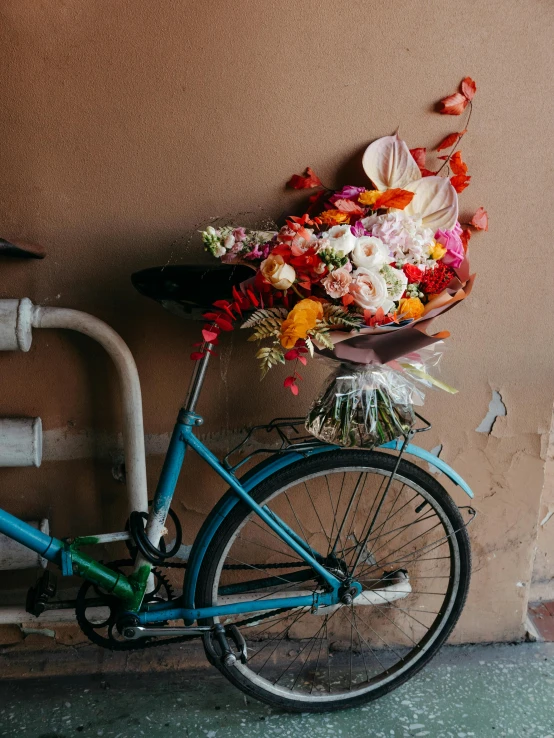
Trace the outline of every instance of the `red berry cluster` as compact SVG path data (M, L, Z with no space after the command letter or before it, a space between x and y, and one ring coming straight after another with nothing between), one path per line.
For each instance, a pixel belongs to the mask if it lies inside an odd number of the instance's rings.
M426 269L420 282L420 289L427 294L437 294L443 291L447 286L455 275L454 270L440 261L438 261L433 269Z

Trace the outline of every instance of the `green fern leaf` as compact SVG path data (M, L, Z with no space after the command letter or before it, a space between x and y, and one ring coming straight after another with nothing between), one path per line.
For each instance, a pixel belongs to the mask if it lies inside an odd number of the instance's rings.
M334 345L329 336L329 332L326 328L322 327L316 325L316 327L310 331L310 336L315 340L331 350L334 350Z
M263 379L269 370L277 363L285 363L285 360L283 352L280 348L270 347L262 347L256 354L256 358L260 359L261 375L261 379Z

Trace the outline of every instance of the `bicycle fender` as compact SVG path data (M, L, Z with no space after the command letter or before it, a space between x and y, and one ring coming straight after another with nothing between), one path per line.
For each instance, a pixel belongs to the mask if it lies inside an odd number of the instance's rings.
M204 556L211 542L216 535L221 523L239 501L238 496L230 488L220 499L206 518L193 544L187 566L183 592L183 608L193 608L198 577ZM337 446L327 445L322 446L302 453L292 452L271 457L263 461L247 472L240 480L242 485L246 491L250 491L265 479L276 472L308 456L337 450ZM428 463L449 477L453 483L462 488L471 499L475 495L467 484L448 464L426 450L409 443L404 450L404 454L415 456ZM379 447L386 449L400 449L402 441L392 441Z
M421 459L443 473L450 478L452 482L458 486L472 499L474 498L474 493L461 476L446 463L438 457L428 451L413 444L408 444L404 450L404 454L415 456ZM379 447L379 448L400 450L403 442L399 440L395 440L387 443Z

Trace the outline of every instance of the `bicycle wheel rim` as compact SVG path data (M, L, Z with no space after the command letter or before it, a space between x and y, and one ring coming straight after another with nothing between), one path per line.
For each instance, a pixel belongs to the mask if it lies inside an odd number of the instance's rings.
M349 686L332 688L329 675L327 692L314 690L318 669L317 664L310 689L295 682L293 689L265 677L262 669L256 673L253 663L239 664L232 670L223 671L234 681L232 671L239 680L248 681L257 689L292 703L304 704L308 702L321 704L347 702L364 697L370 699L373 693L388 691L389 685L401 683L407 673L418 669L418 663L429 659L429 652L437 648L437 641L442 642L452 627L452 614L460 593L461 561L458 537L460 516L458 512L458 521L452 520L452 510L445 510L437 496L413 479L410 468L425 476L417 467L403 462L400 473L395 476L394 482L417 496L418 508L424 501L439 521L444 531L444 541L441 546L447 545L450 572L448 578L448 585L441 594L444 602L427 629L424 636L414 641L412 646L394 662L372 677L366 668L367 679L353 685L351 677ZM388 461L384 464L368 464L336 466L331 469L324 468L295 478L265 495L258 495L258 501L269 505L280 496L306 482L333 474L373 474L385 479L391 476L391 457L383 454L372 454ZM218 593L225 565L233 551L233 546L254 516L246 513L244 519L236 525L219 554L218 564L213 576L211 590L211 605L219 602ZM361 668L359 656L371 651L370 645L365 650L363 643L359 640L358 672ZM327 661L329 661L329 637L326 633ZM467 589L467 581L461 594L464 600ZM244 637L248 640L250 634L242 630ZM441 490L441 486L430 480Z

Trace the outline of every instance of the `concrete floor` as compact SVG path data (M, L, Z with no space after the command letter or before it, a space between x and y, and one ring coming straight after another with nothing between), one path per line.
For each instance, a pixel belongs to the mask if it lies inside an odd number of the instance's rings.
M175 738L281 737L405 738L415 736L435 738L461 738L499 736L554 738L554 644L539 643L517 645L454 647L447 648L418 676L399 689L378 701L359 709L315 716L278 713L261 704L247 700L214 670L88 677L12 680L0 682L0 735L12 738L69 738L73 737L136 738L143 736Z

